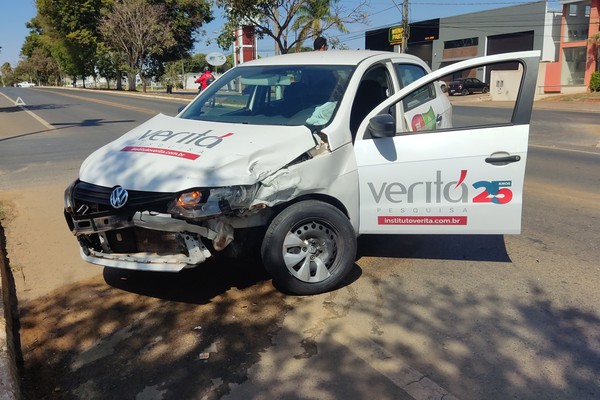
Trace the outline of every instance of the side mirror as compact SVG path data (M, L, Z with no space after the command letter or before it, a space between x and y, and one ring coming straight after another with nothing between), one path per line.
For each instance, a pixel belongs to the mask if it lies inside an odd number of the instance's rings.
M372 137L377 138L394 137L396 133L396 125L394 117L389 114L385 113L376 116L370 119L368 126L368 130Z

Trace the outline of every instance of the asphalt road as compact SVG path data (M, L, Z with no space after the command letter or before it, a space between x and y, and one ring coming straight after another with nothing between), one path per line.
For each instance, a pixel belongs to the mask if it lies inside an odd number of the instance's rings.
M559 106L541 106L534 111L526 177L522 235L510 236L364 236L359 239L359 256L351 282L336 292L306 298L286 297L274 291L260 266L246 260L217 263L180 275L128 275L88 272L85 278L72 277L73 271L88 268L69 255L39 254L38 280L45 273L64 276L64 285L42 288L43 294L30 295L42 285L22 266L23 280L15 275L20 292L25 365L24 384L30 398L174 398L239 399L440 398L596 399L600 397L600 263L600 228L600 167L598 111L565 111ZM34 113L53 125L45 126L0 95L0 186L7 191L39 194L31 188L37 184L63 185L76 175L79 164L88 153L153 115L157 111L173 115L180 104L176 101L115 97L96 92L88 101L88 92L7 88L0 91L12 99L20 96ZM55 235L68 237L57 218L48 231L37 231L33 220L31 236L11 245L15 255L30 240L39 245L27 247L34 253ZM455 113L475 114L483 105L455 104ZM51 200L58 209L61 200ZM11 266L19 262L11 256Z

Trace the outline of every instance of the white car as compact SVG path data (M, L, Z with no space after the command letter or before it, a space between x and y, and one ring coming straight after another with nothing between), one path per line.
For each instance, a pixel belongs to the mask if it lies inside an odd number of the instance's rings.
M35 83L25 81L17 83L17 87L34 87L36 86Z
M529 125L540 52L525 52L471 59L433 72L417 57L398 53L363 51L331 51L283 55L245 63L226 72L175 117L156 116L90 155L81 166L78 179L65 191L65 214L69 227L81 245L81 256L88 262L112 268L174 272L193 267L220 253L240 254L246 243L259 252L278 289L295 294L318 294L338 287L354 266L359 234L496 234L520 232L522 197ZM453 126L453 110L438 81L462 69L480 70L483 65L508 62L522 64L522 83L514 111L508 114L509 124Z

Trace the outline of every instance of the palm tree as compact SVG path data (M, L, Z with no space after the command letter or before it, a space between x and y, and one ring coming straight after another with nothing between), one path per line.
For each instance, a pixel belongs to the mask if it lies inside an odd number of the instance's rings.
M292 29L297 30L298 40L296 47L296 51L300 50L302 46L302 42L310 37L315 38L319 36L325 31L333 27L344 33L348 31L341 18L337 15L331 12L331 7L333 3L337 3L341 0L308 0L298 9L297 16L294 22Z

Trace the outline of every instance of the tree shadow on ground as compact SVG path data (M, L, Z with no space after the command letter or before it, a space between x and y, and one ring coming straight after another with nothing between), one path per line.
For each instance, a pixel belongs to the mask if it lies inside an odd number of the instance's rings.
M438 384L439 399L449 393L461 399L598 399L600 394L600 316L593 311L561 306L550 300L553 296L534 282L523 282L524 297L506 297L492 286L472 290L460 291L451 286L429 283L423 291L417 292L401 276L393 275L383 280L372 280L370 289L364 287L360 294L349 287L323 299L323 310L316 318L312 309L297 304L293 314L296 321L305 321L301 331L282 331L277 337L277 350L270 352L269 365L276 365L278 371L296 371L293 376L278 373L253 375L252 386L233 388L231 399L299 399L315 397L326 399L347 398L361 399L380 398L406 398L404 391L410 392L419 379L405 379L406 374L416 373ZM370 299L363 294L369 290L378 295ZM353 317L354 324L339 321ZM311 343L311 352L306 351L307 343Z
M41 104L37 105L19 105L4 107L0 107L0 113L8 113L21 112L25 110L29 111L52 110L63 108L70 106L69 104L61 104L63 105L55 104Z
M384 280L369 279L375 298L356 291L352 286L315 298L296 298L290 307L266 280L249 286L226 275L218 283L202 273L207 286L181 285L181 292L199 292L212 283L220 287L209 293L189 293L180 297L195 303L171 301L135 294L105 285L101 278L63 288L52 295L21 305L22 342L25 365L23 384L26 399L185 398L219 399L228 393L231 399L384 398L406 399L411 383L401 386L402 367L409 365L461 399L504 398L546 399L551 398L595 399L600 395L600 317L594 312L555 305L548 294L533 282L523 282L524 296L507 298L490 286L461 292L450 286L429 283L424 292L414 292L401 276L393 275ZM295 332L282 327L282 320L291 309L303 327ZM339 324L350 315L364 315L360 324ZM307 304L316 300L324 305L318 314ZM250 378L251 384L239 386Z
M247 379L246 370L259 360L261 352L271 345L271 338L279 329L287 309L283 296L274 289L261 271L251 268L241 270L239 266L225 265L218 269L213 267L202 270L170 275L158 274L131 277L105 272L104 276L115 288L105 284L101 277L63 288L45 297L21 305L21 337L24 361L23 388L26 399L117 398L162 398L167 399L200 398L204 392L208 399L216 399L228 392L230 383L241 383Z

